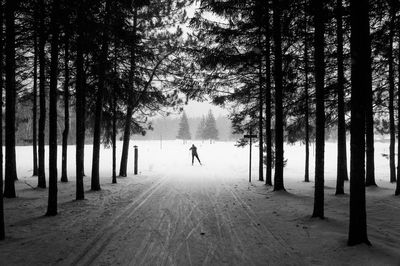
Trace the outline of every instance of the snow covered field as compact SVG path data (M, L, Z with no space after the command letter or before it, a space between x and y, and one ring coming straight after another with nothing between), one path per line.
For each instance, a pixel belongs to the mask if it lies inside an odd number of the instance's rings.
M90 264L97 265L192 265L220 265L400 265L400 260L400 198L393 197L395 184L389 184L389 161L380 154L388 153L388 143L376 142L376 178L379 188L367 188L367 208L369 237L374 247L360 246L350 248L346 246L348 222L348 195L334 197L336 173L336 143L326 143L326 191L326 220L311 219L313 204L313 183L304 183L304 145L297 144L285 146L285 156L288 160L284 175L287 192L274 193L271 188L258 181L258 147L253 148L253 182L248 184L248 147L238 148L231 142L204 143L195 141L184 145L179 141L157 141L133 141L130 146L139 145L139 176L133 176L133 147L130 152L127 178L118 178L118 184L111 184L111 149L102 149L100 169L102 192L89 192L92 147L87 144L85 152L85 186L87 190L85 201L75 201L75 151L73 146L69 146L69 184L59 183L59 215L55 217L42 217L46 210L47 190L36 188L37 178L32 176L32 147L17 147L18 182L16 182L18 199L5 199L6 231L8 239L0 244L0 265ZM189 148L194 143L204 166L192 165ZM311 149L310 177L313 181L313 153Z

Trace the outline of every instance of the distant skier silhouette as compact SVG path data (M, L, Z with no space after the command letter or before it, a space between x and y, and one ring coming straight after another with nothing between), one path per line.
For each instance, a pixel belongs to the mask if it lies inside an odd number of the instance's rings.
M200 164L201 165L202 165L200 160L198 156L197 149L197 148L193 143L192 146L189 150L191 150L192 156L192 166L194 163L194 158L196 157L198 161Z

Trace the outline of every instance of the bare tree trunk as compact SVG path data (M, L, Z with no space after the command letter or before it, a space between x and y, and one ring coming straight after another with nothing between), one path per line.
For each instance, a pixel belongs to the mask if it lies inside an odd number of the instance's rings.
M266 74L266 79L265 83L266 87L265 95L266 109L266 166L266 185L272 186L272 143L271 120L271 68L270 49L271 51L270 44L271 35L270 26L270 16L269 14L270 10L269 1L267 1L265 8L265 40L266 38L265 45L265 56L266 64L265 62Z
M365 193L365 98L365 88L369 85L369 81L365 77L370 73L371 65L370 51L371 47L369 33L369 12L368 1L350 0L351 38L350 42L351 48L351 83L352 87L351 106L351 132L350 185L350 217L348 241L348 245L351 246L363 243L370 245L367 235L366 208Z
M390 143L389 150L390 172L390 182L396 182L395 158L395 133L394 110L394 69L393 50L394 28L395 19L394 0L392 0L390 6L390 22L389 45L388 57L389 73L389 111Z
M121 156L120 171L119 175L125 177L127 176L127 166L129 146L131 127L131 122L133 111L134 90L135 60L136 41L137 15L137 11L136 7L134 11L133 24L133 40L131 41L130 54L131 52L130 67L129 80L130 88L127 106L127 112L125 122L123 142L122 154Z
M372 79L372 72L371 65L369 65L368 73L366 77L368 78L368 85L366 88L366 105L365 103L366 109L366 186L377 186L375 180L375 173L374 150L374 123L373 102ZM371 55L371 51L372 50L368 49L369 57L372 61ZM368 27L368 35L370 34L370 30Z
M263 104L264 106L263 97L263 83L262 64L261 43L261 28L260 26L259 39L258 44L260 53L258 56L259 58L258 69L259 95L258 103L259 107L259 123L258 121L259 131L259 181L264 181L263 172L264 159L263 158L264 145L263 140L264 136L263 131ZM260 17L260 23L261 21L261 15Z
M11 198L15 198L16 196L14 183L17 178L16 171L15 144L15 109L16 97L15 74L16 67L15 64L15 18L16 0L7 0L5 7L6 37L5 51L6 59L5 71L6 77L6 117L5 140L6 144L5 169L5 182L4 197Z
M283 169L284 165L283 160L284 160L283 137L283 90L282 80L283 78L282 65L282 51L281 28L281 4L280 0L273 0L273 29L274 49L275 59L274 64L275 72L274 70L275 88L275 133L275 166L274 187L274 191L285 190L284 186L283 177Z
M39 125L38 138L38 157L39 161L38 176L38 187L42 188L46 188L45 165L45 135L46 113L46 97L45 84L46 80L45 73L45 47L46 41L44 20L45 12L45 6L44 0L40 0L39 3L39 83L40 105Z
M398 83L398 104L397 108L398 116L398 122L397 126L398 136L398 152L397 171L397 175L395 195L398 196L400 195L400 155L399 157L400 151L400 67L398 69L399 78ZM398 54L399 64L400 65L400 51ZM400 34L400 30L399 28L399 32ZM400 40L399 43L400 45Z
M309 70L308 59L309 61L308 55L309 51L308 50L308 25L307 4L308 4L307 0L305 0L304 21L304 68L305 82L304 86L305 98L305 176L304 180L305 182L309 182L309 130L309 81L308 76Z
M101 127L103 108L103 104L104 92L105 88L106 72L105 65L107 64L108 52L109 48L108 41L108 31L110 11L110 1L106 0L105 16L103 28L102 45L100 58L99 71L99 83L97 93L96 105L95 116L95 121L93 141L92 173L91 180L91 190L96 191L101 189L100 185L99 170L100 149L101 133Z
M64 58L64 73L65 77L64 84L64 130L62 136L62 165L61 182L68 182L67 165L68 143L69 129L70 125L69 116L69 100L70 96L69 89L70 76L69 69L69 37L68 30L66 30L64 44L65 53Z
M338 85L337 89L338 103L338 125L337 164L337 174L336 195L344 194L344 181L348 179L347 167L346 140L346 131L344 103L344 75L343 42L343 26L342 11L343 7L342 4L342 0L337 0L336 10L337 30L337 56L338 76L337 81Z
M77 14L77 22L78 26L77 33L77 39L76 72L76 200L80 200L84 199L84 187L83 183L84 169L84 152L85 130L85 118L86 90L85 86L86 86L83 62L84 62L83 54L84 38L85 11L86 1L82 0L78 7Z
M32 128L32 135L33 157L33 176L37 176L38 174L38 161L37 155L38 157L37 144L37 79L38 51L37 34L37 30L35 26L34 33L34 49L33 82L32 104L33 105L32 110L33 115ZM37 18L37 12L35 12L35 21Z
M319 0L313 0L312 4L314 19L315 30L314 39L315 54L314 55L316 91L316 145L315 168L315 181L314 208L312 217L318 217L322 219L324 218L324 169L325 135L325 107L324 100L325 96L324 89L325 70L324 51L325 44L324 37L324 33L325 29L324 24L324 7L325 1Z
M48 216L52 216L57 215L57 179L58 175L57 166L57 103L58 63L59 49L59 10L60 0L53 0L51 20L51 31L52 35L51 42L51 55L50 78L49 107L49 189L48 206L46 214Z
M3 191L3 112L0 112L0 240L5 240L5 231L4 214ZM0 4L0 110L3 110L3 84L4 86L3 79L3 51L4 53L3 46L4 45L3 40L4 36L3 31L3 14L4 10L3 1L1 1Z

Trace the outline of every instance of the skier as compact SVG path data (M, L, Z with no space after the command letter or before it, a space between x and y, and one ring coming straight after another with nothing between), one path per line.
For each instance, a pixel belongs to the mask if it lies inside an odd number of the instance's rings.
M201 165L202 165L197 153L197 148L193 143L192 146L189 150L191 150L192 156L192 166L194 162L194 161L195 156L200 164Z

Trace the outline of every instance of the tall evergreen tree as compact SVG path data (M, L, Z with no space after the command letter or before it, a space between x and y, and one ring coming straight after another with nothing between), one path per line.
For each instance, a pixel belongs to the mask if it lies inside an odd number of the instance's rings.
M305 108L305 176L304 181L309 183L309 149L310 143L309 145L310 140L309 131L310 131L309 126L309 77L308 79L309 71L309 58L308 53L309 55L308 38L308 2L309 1L305 0L304 5L304 77L305 81L304 82Z
M51 51L50 82L49 105L49 189L48 206L46 215L53 216L57 214L57 179L58 175L57 166L57 97L58 67L59 49L59 34L60 28L59 24L60 8L60 0L53 0L52 4L51 27Z
M64 29L65 33L64 38L64 95L63 93L64 99L64 129L62 135L62 163L61 178L61 182L68 182L67 164L68 156L67 157L68 151L68 140L70 125L69 117L70 117L69 109L70 93L69 89L70 77L69 65L70 61L70 39L69 41L70 36L69 14L66 14Z
M104 93L106 84L105 85L106 75L106 68L109 49L109 24L111 8L111 0L106 0L105 3L104 19L103 24L103 29L101 41L101 53L99 61L98 86L96 103L95 112L95 121L93 141L92 171L91 182L91 190L95 191L100 190L99 165L100 155L100 148L101 128L103 108Z
M338 111L338 138L337 149L338 153L337 158L337 174L336 195L340 194L344 194L344 181L348 179L347 166L346 138L346 132L344 98L344 71L343 38L343 16L342 18L343 7L342 0L337 0L336 5L336 20L337 50L337 66L338 70L337 75L337 89Z
M393 49L395 26L395 21L396 13L395 8L396 0L389 0L390 5L389 40L388 63L389 73L388 71L389 94L389 119L390 141L389 152L390 174L390 182L396 182L395 156L395 134L394 101L394 60Z
M366 206L365 193L365 124L365 89L369 84L368 80L364 77L369 73L371 62L370 54L369 17L369 5L368 1L351 0L350 5L351 35L350 45L351 45L351 104L351 130L350 187L350 217L348 241L348 245L352 246L362 243L370 244L367 234Z
M38 160L37 155L38 157L37 144L37 85L38 75L37 71L38 61L38 55L37 28L36 24L35 24L33 36L34 53L33 72L33 76L32 107L32 111L33 115L32 120L32 136L33 158L33 176L37 176L38 174ZM37 12L37 8L35 8L34 13L34 21L36 21L38 16Z
M316 132L315 175L315 183L314 206L312 217L324 218L324 163L325 141L325 91L324 93L325 87L324 83L325 75L324 48L325 47L324 34L325 29L324 22L324 8L325 1L319 0L312 0L312 7L314 19L314 25L315 29L314 38L314 50L315 73L316 89Z
M45 19L46 15L45 8L45 0L39 0L39 4L37 5L39 17L38 18L38 27L39 49L38 53L39 59L39 93L40 95L39 100L40 110L39 117L38 140L38 157L39 161L38 176L38 187L42 188L46 188L45 167L45 135L46 113L46 80L45 73L46 65L45 51L46 39Z
M206 119L204 131L204 138L210 140L210 143L212 143L212 140L218 140L218 131L216 125L216 121L213 114L211 110L209 110Z
M84 200L84 187L83 183L84 169L84 151L85 129L85 120L86 114L85 110L86 102L86 89L84 67L84 58L85 30L86 4L88 0L83 0L76 6L77 10L77 33L76 56L76 200Z
M0 153L0 240L5 240L5 233L4 214L3 191L3 148L2 150L3 144L3 112L0 112L0 148L1 146ZM4 36L3 31L3 21L4 5L3 1L0 1L0 110L2 110L3 106L3 51L4 53L3 46L3 40Z
M5 62L6 90L6 97L5 140L6 144L5 165L5 180L4 197L11 198L16 197L15 189L15 185L14 183L17 178L16 169L15 142L15 115L16 95L15 74L16 70L15 57L16 54L15 49L15 13L17 5L17 1L13 0L6 0L5 5L5 24L6 28L5 57L6 55Z
M179 125L179 129L178 131L177 138L183 140L184 143L186 143L186 141L191 139L191 137L189 125L187 116L185 112L183 112Z
M284 152L283 145L283 86L282 82L283 78L282 65L282 46L281 23L281 15L282 17L281 4L282 6L281 0L273 0L273 29L274 51L274 70L275 92L275 166L274 187L274 191L285 190L284 186L283 177L284 159L283 154Z
M265 110L266 123L265 128L266 126L266 185L272 186L272 141L271 118L272 118L271 111L271 103L272 99L271 94L271 49L270 40L271 42L270 19L270 5L269 1L266 1L264 8L265 19L264 23L265 31L265 85L265 92L266 112Z
M203 115L201 120L197 128L196 135L196 139L200 139L202 140L206 139L204 137L204 133L206 121L205 116Z

